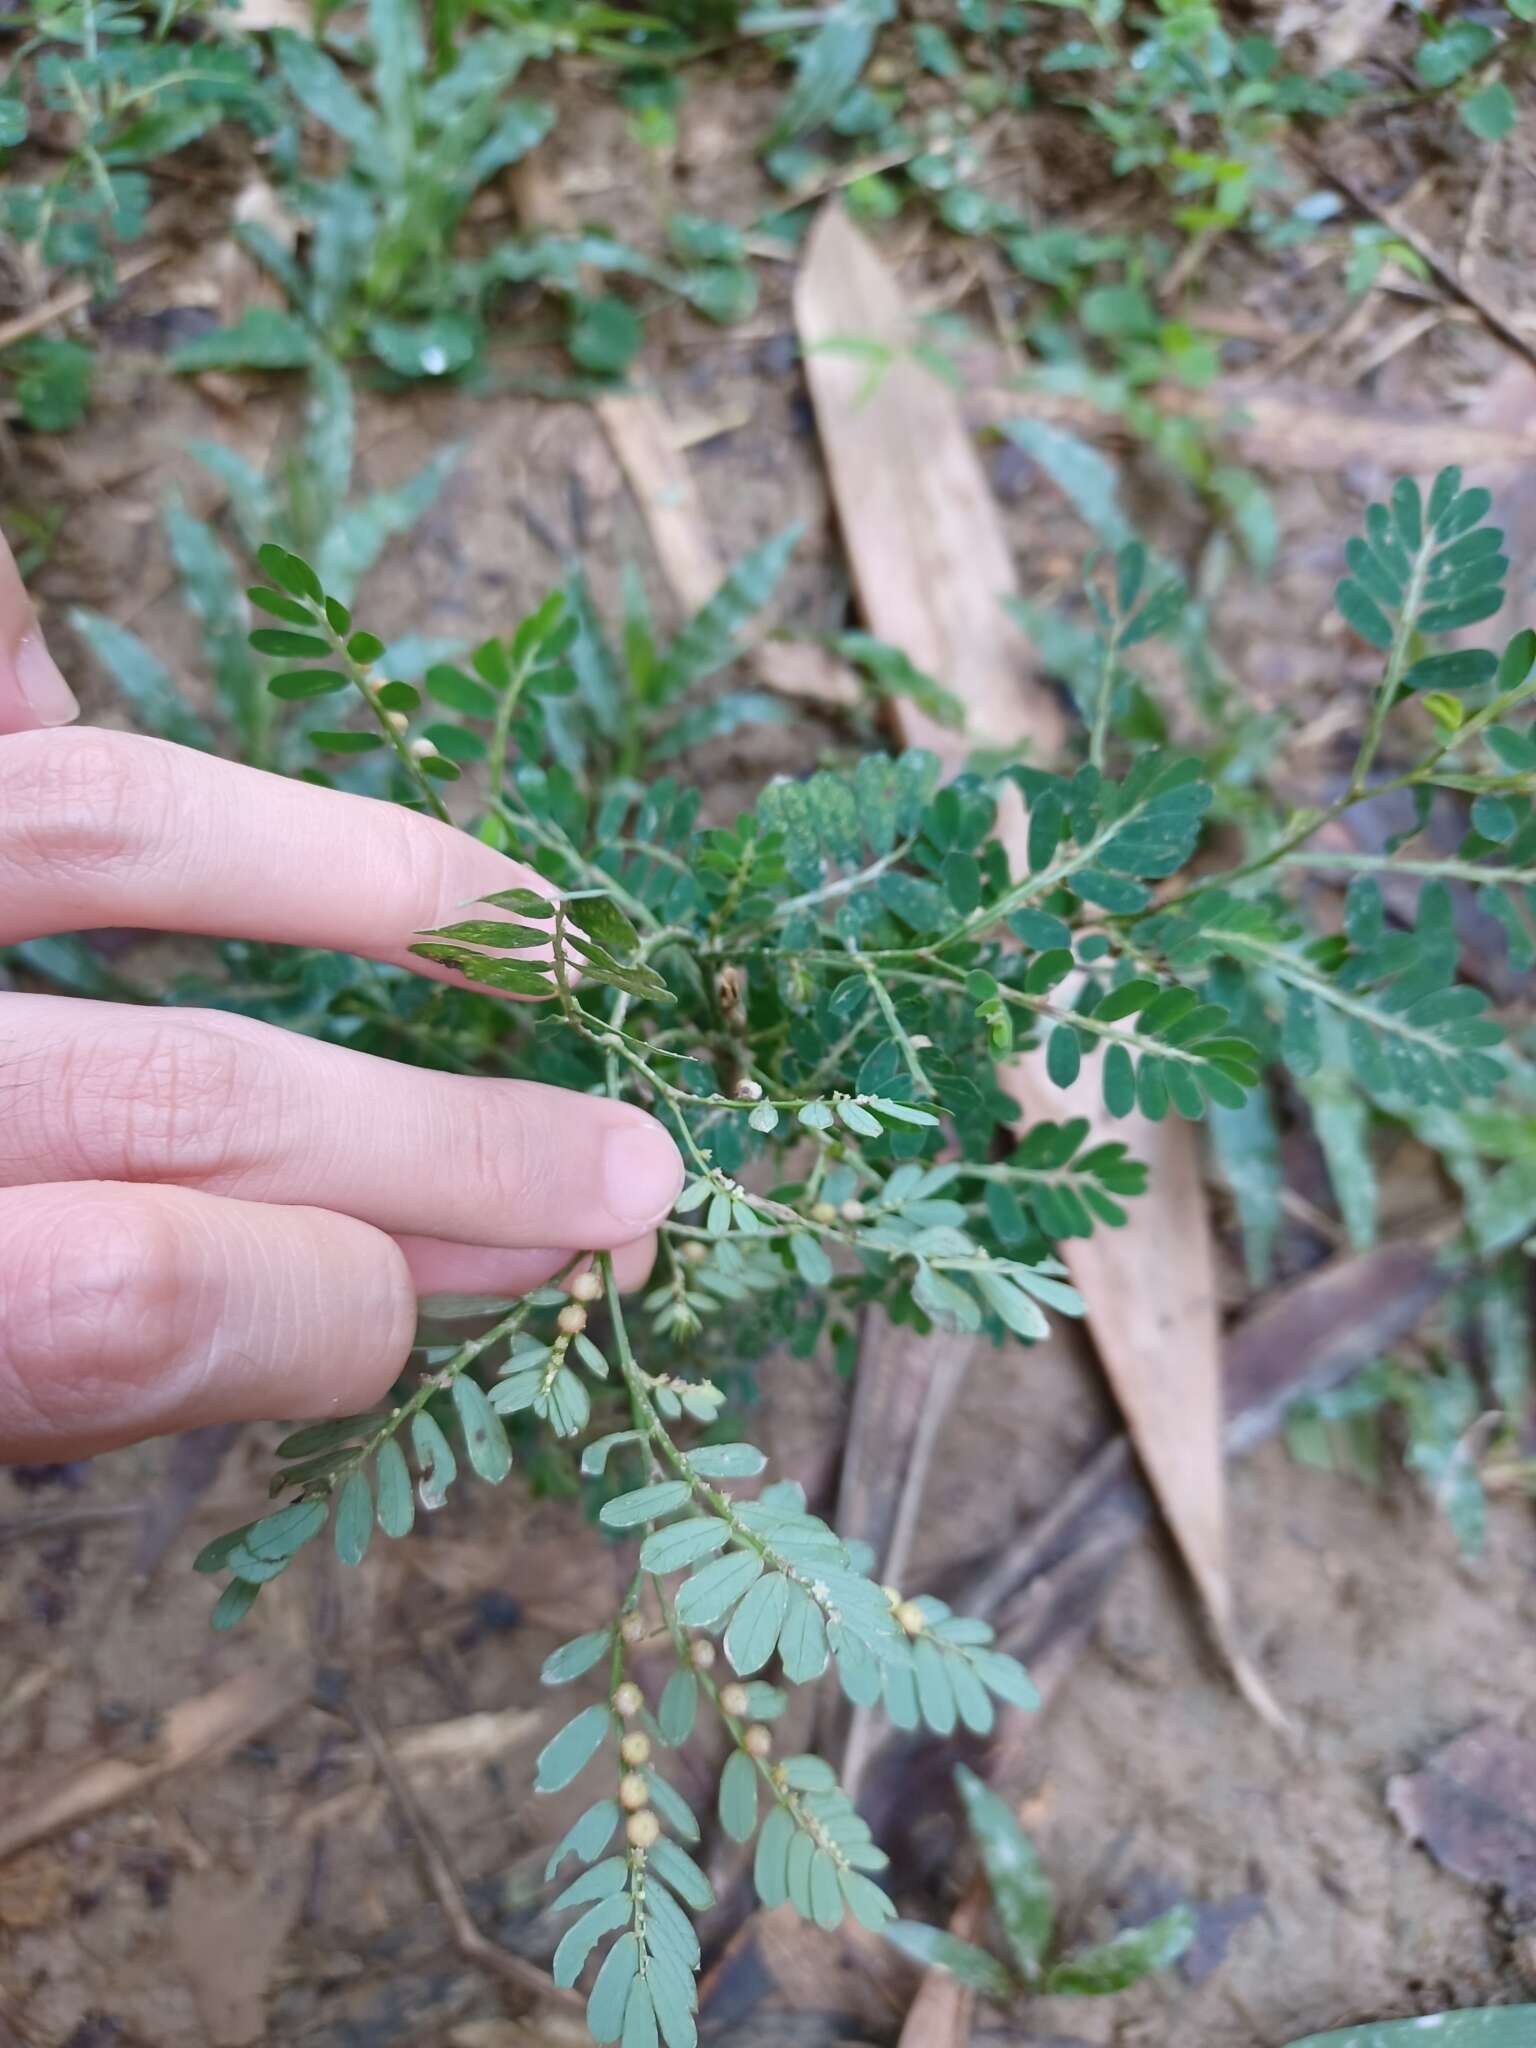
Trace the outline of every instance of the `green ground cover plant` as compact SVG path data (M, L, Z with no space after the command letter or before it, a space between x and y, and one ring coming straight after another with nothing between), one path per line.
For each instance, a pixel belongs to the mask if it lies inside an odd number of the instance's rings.
M885 1584L747 1440L761 1357L778 1344L850 1371L858 1313L1030 1344L1079 1308L1060 1251L1156 1195L1140 1162L1069 1110L1020 1132L1002 1068L1033 1049L1062 1089L1088 1075L1108 1112L1203 1121L1256 1286L1274 1276L1286 1129L1315 1139L1350 1244L1376 1242L1382 1148L1407 1136L1432 1151L1461 1200L1456 1338L1384 1361L1290 1416L1295 1455L1375 1481L1398 1449L1473 1552L1483 1539L1485 1478L1532 1483L1517 1427L1530 1399L1529 1253L1536 1227L1536 1078L1527 1035L1507 1035L1464 956L1469 905L1500 930L1514 972L1536 966L1536 633L1467 644L1503 604L1509 566L1486 492L1452 472L1396 486L1348 545L1338 611L1379 663L1355 760L1330 798L1298 811L1267 780L1284 721L1256 711L1211 651L1202 603L1132 530L1101 455L1038 418L1003 428L1063 491L1102 543L1072 603L1022 605L1023 621L1080 712L1080 746L1065 771L983 757L947 783L927 755L868 752L756 790L734 820L701 822L695 750L787 710L736 671L797 543L792 530L764 540L678 632L662 632L632 578L613 622L573 568L538 609L471 646L414 635L387 645L352 614L366 571L429 510L456 457L450 448L394 491L355 494L352 376L495 389L498 337L561 342L583 391L624 383L656 307L679 301L721 323L752 313L762 237L787 250L829 181L871 222L923 208L947 234L997 254L1011 288L1003 329L1035 388L1108 409L1206 496L1262 571L1276 539L1263 489L1156 391L1215 377L1218 345L1181 316L1182 291L1229 236L1269 251L1328 235L1351 292L1422 259L1288 170L1284 145L1371 102L1353 72L1314 78L1208 1L958 0L951 20L902 18L889 0L800 9L465 0L316 10L314 33L244 34L220 6L69 0L7 19L0 153L28 149L41 111L64 146L0 198L0 221L39 279L110 292L168 158L253 136L294 235L236 230L283 298L182 346L177 371L280 370L306 380L303 428L266 475L214 442L192 449L227 494L215 520L168 502L164 530L213 689L194 703L142 639L98 612L71 618L150 732L434 813L532 865L542 877L414 940L459 986L330 956L231 944L166 991L129 986L79 939L19 947L18 964L76 992L215 1003L405 1061L550 1080L644 1104L672 1128L691 1170L642 1301L620 1302L601 1257L520 1302L434 1302L409 1370L378 1411L282 1438L269 1513L203 1549L219 1628L235 1625L311 1542L356 1566L471 1477L569 1496L633 1567L611 1623L557 1649L544 1676L582 1701L537 1761L537 1789L594 1794L548 1864L571 1924L552 1961L560 1985L583 1985L596 2041L692 2043L703 1830L667 1763L686 1744L725 1754L713 1797L723 1834L752 1849L756 1896L830 1928L849 1915L996 2000L1111 1992L1176 1961L1193 1931L1182 1909L1094 1949L1058 1952L1049 1883L1008 1809L967 1773L958 1783L1004 1941L996 1953L896 1918L886 1860L825 1759L780 1739L792 1690L826 1680L905 1731L982 1736L1034 1690L984 1622ZM744 48L781 66L760 152L778 194L749 226L668 208L644 250L596 223L545 232L488 207L497 179L551 133L559 62L595 65L645 146L670 150L695 67ZM1045 105L1090 129L1111 171L1161 195L1157 233L1037 218L997 198L987 123ZM1422 13L1409 90L1442 99L1477 142L1508 135L1530 6ZM67 431L90 405L92 348L45 331L3 357L25 427ZM836 645L872 682L956 722L964 677L921 677L894 648L848 633ZM1448 2048L1508 2048L1530 2022L1517 2010L1432 2016ZM1406 822L1372 851L1330 830L1392 797ZM1397 2048L1417 2021L1354 2027L1295 2048ZM997 832L1000 806L1026 804L1028 861L1012 871ZM1171 667L1201 730L1196 753L1172 746ZM921 358L953 376L941 322Z
M207 1545L198 1569L225 1579L214 1619L228 1627L326 1530L347 1563L441 1504L465 1472L498 1484L516 1464L561 1457L606 1539L635 1546L633 1580L611 1623L554 1653L545 1678L598 1690L544 1750L535 1783L552 1792L588 1773L598 1795L551 1862L585 1865L559 1903L582 1912L554 1961L566 1985L603 1949L590 1999L596 2039L692 2041L693 1929L709 1890L688 1852L700 1823L659 1765L706 1718L729 1744L717 1798L724 1832L755 1847L758 1894L832 1927L846 1911L879 1928L894 1911L878 1880L885 1861L822 1757L776 1753L786 1689L827 1677L901 1727L983 1732L1033 1690L985 1625L870 1578L870 1561L771 1476L736 1420L755 1343L843 1341L854 1309L878 1300L897 1322L1031 1340L1080 1307L1057 1256L1063 1241L1123 1222L1144 1170L1072 1115L1015 1133L998 1063L1035 1044L1059 1086L1092 1069L1109 1112L1240 1120L1283 1076L1350 1102L1329 1158L1367 1152L1371 1124L1452 1118L1474 1147L1478 1117L1530 1118L1531 1072L1459 965L1451 890L1474 887L1528 962L1536 897L1535 633L1486 652L1443 642L1498 609L1507 566L1484 492L1448 470L1426 491L1406 480L1368 513L1337 602L1382 667L1352 776L1326 810L1249 815L1247 851L1218 859L1202 763L1140 738L1135 648L1182 629L1185 594L1130 540L1089 578L1095 659L1074 676L1084 716L1081 764L1060 774L1010 762L942 785L928 756L873 756L771 785L731 824L699 828L697 791L653 759L697 744L689 725L777 584L795 535L777 535L736 567L708 606L667 639L634 598L616 647L576 578L515 628L408 683L308 560L275 543L260 548L253 650L276 667L267 686L307 751L303 771L444 815L462 783L465 826L537 868L549 893L515 888L414 942L467 985L437 988L373 966L231 949L227 978L183 991L427 1063L527 1074L644 1103L671 1126L692 1169L642 1303L621 1304L602 1259L516 1304L437 1304L473 1332L431 1325L407 1376L377 1413L300 1430L280 1444L272 1513ZM1468 829L1456 854L1338 857L1348 888L1335 929L1311 927L1294 893L1322 827L1389 788L1466 805ZM1532 1228L1528 1157L1492 1173L1524 1175L1471 1248L1495 1264ZM1028 862L1012 874L995 830L998 802L1013 791L1029 804ZM1386 866L1419 883L1416 916L1389 915L1380 882ZM660 1648L673 1669L658 1691L633 1675ZM1408 765L1379 765L1399 723Z

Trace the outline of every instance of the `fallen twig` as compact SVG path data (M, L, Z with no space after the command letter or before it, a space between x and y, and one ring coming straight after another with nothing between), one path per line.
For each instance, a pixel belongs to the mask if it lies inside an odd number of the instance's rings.
M86 280L69 286L50 299L0 325L0 351L8 348L85 306L98 296L98 286ZM168 261L175 252L163 246L125 259L117 266L116 281L121 288Z
M368 1708L354 1694L346 1708L417 1844L431 1889L446 1918L456 1947L465 1961L546 2002L579 2011L583 2003L574 1993L557 1988L546 1972L485 1936L475 1921L466 1896L440 1838L378 1724Z

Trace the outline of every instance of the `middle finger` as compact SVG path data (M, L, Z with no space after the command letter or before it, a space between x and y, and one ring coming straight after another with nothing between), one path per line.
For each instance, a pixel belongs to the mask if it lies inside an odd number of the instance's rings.
M637 1108L534 1083L436 1074L298 1037L220 1011L140 1010L54 997L13 994L0 998L0 1187L79 1179L162 1182L260 1201L311 1205L351 1215L386 1231L491 1248L610 1249L635 1239L666 1215L682 1183L682 1162L667 1132Z

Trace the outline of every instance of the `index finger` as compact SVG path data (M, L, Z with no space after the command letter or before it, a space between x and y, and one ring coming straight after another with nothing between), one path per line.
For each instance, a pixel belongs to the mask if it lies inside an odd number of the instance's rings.
M307 784L138 735L78 727L67 731L23 732L0 741L0 944L105 926L124 926L341 950L451 979L407 951L413 937L489 894L521 885L551 892L541 877L462 831L395 805Z
M0 535L0 735L63 725L76 718L80 707L48 651L32 606L6 541Z

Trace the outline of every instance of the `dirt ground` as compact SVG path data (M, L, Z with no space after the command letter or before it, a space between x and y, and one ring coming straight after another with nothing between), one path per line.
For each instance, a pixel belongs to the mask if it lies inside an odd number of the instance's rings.
M0 1832L53 1784L80 1785L104 1758L153 1769L183 1706L228 1685L275 1704L226 1747L0 1861L0 2045L19 2048L560 2048L581 2038L566 2016L462 1961L399 1807L374 1770L357 1718L386 1731L485 1932L543 1964L554 1939L539 1919L543 1851L576 1809L527 1796L533 1755L558 1712L534 1682L548 1648L607 1615L619 1566L561 1503L467 1488L414 1536L344 1574L326 1557L280 1581L232 1639L207 1632L208 1587L185 1569L197 1542L256 1508L269 1462L266 1431L233 1442L149 1446L61 1471L0 1476ZM1536 1941L1489 1895L1438 1868L1390 1816L1385 1782L1485 1715L1536 1739L1536 1528L1518 1500L1494 1503L1487 1559L1466 1567L1442 1518L1402 1481L1380 1492L1300 1468L1271 1443L1233 1471L1233 1546L1246 1637L1294 1729L1284 1741L1244 1707L1194 1619L1187 1584L1156 1538L1135 1547L1048 1712L1006 1738L1004 1790L1022 1800L1076 1940L1189 1899L1201 1936L1180 1970L1108 2002L1040 2002L1022 2023L984 2012L976 2039L1015 2048L1274 2048L1324 2025L1536 1994ZM1269 476L1281 531L1275 575L1259 586L1232 568L1216 599L1216 640L1257 701L1287 709L1298 733L1285 762L1299 790L1323 789L1353 754L1356 662L1327 603L1360 508L1412 455L1419 428L1530 431L1536 374L1449 295L1390 288L1345 322L1301 274L1227 251L1205 283L1213 317L1248 323L1230 397L1282 406ZM579 549L605 595L628 560L655 580L643 523L591 412L578 405L440 395L365 406L360 443L368 483L398 480L447 439L464 451L439 504L370 588L369 624L464 636L505 625ZM113 612L190 675L196 647L174 597L157 512L170 482L211 511L210 484L183 451L196 432L266 454L290 407L281 386L238 392L166 380L158 356L208 291L207 267L190 261L134 293L89 434L7 447L0 502L62 508L66 522L42 586L54 641L97 720L123 714L61 622L72 602ZM731 556L795 517L809 528L780 615L796 631L836 629L849 601L779 267L745 332L661 318L644 369L677 426L721 551ZM933 1460L911 1585L931 1583L1048 1509L1113 1426L1095 1368L1070 1344L979 1356ZM915 1980L897 1957L760 1915L743 1936L737 1861L714 1849L721 1896L703 2038L733 2048L879 2048L894 2041ZM1512 145L1478 181L1469 155L1428 164L1390 127L1358 159L1359 176L1408 193L1416 221L1517 315L1530 299L1531 163ZM847 1393L825 1365L782 1360L767 1371L759 1441L829 1504ZM1065 588L1086 544L1046 479L997 443L987 454L1027 590ZM943 1799L943 1759L875 1757L871 1798L890 1804L893 1773L911 1773L914 1886L902 1906L935 1917L967 1877ZM685 113L682 198L745 214L753 205L724 98L705 90ZM813 759L831 732L809 716L706 763L712 798ZM1153 539L1195 572L1205 527L1190 494L1132 462L1127 496ZM595 109L564 175L588 215L637 203L618 142ZM896 236L904 284L938 303L958 282L944 244ZM1288 1225L1281 1276L1305 1275L1335 1248L1305 1217ZM1222 1196L1213 1194L1223 1231L1223 1296L1235 1317L1247 1297ZM1389 1220L1434 1203L1410 1163L1389 1188ZM1512 460L1494 474L1514 528L1533 521ZM1017 169L1026 193L1046 191L1045 136ZM1273 377L1265 366L1315 320L1317 342ZM1336 420L1368 411L1378 431L1341 442Z

